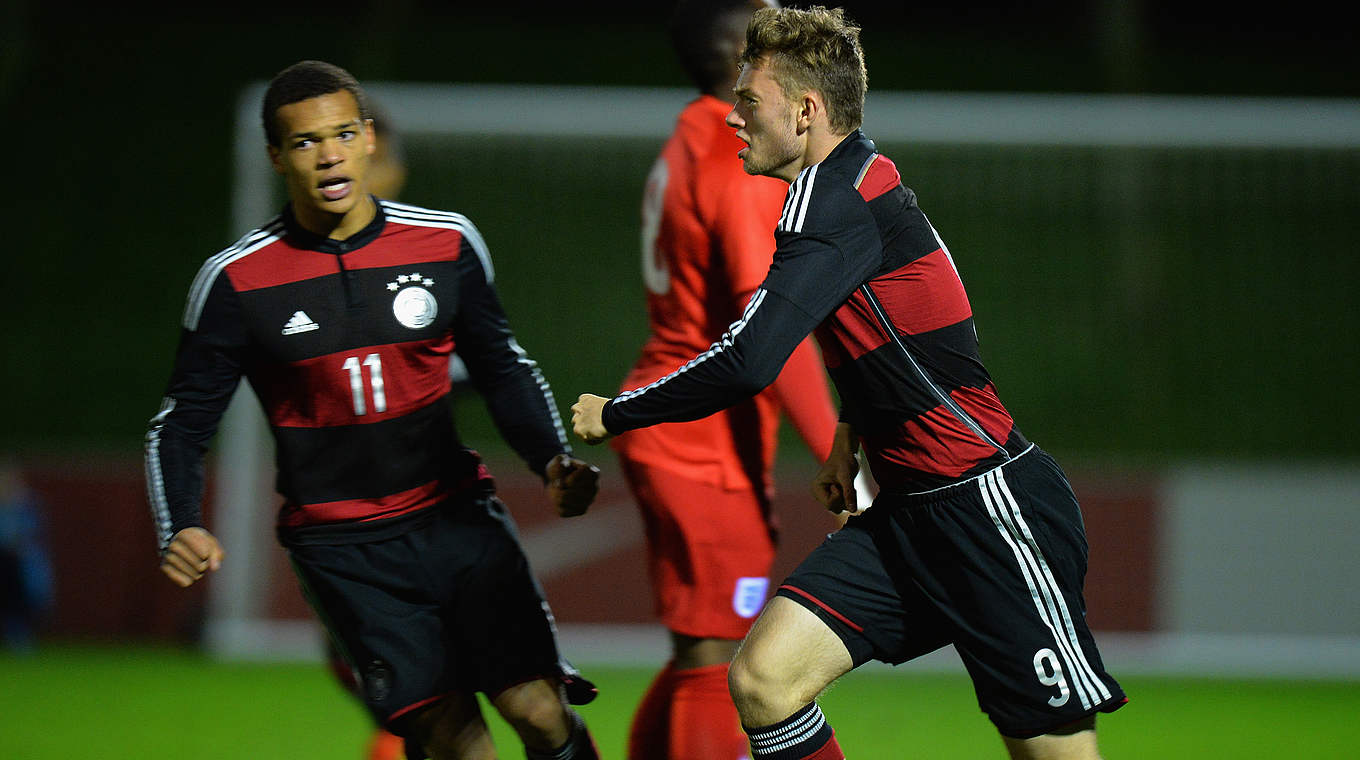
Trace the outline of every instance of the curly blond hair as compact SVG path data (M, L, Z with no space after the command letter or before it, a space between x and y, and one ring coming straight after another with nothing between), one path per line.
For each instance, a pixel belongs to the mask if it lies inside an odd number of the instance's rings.
M837 133L847 133L859 127L862 122L864 100L867 89L867 71L859 38L860 27L845 17L844 10L815 6L808 9L782 8L756 11L747 29L746 44L740 58L742 66L755 64L768 66L772 76L786 96L792 98L810 90L819 92L825 98L830 125Z

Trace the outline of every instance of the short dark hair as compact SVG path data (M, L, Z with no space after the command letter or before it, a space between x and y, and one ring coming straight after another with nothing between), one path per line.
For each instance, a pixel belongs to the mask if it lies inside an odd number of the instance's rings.
M289 66L276 74L269 84L264 97L261 115L268 144L278 147L282 139L276 119L278 109L289 104L341 91L347 91L353 96L358 106L360 117L366 120L372 118L372 113L366 96L356 78L343 68L322 61L304 60Z
M678 0L669 19L668 30L673 48L686 75L704 92L711 92L725 84L732 78L736 54L740 52L741 38L734 39L736 50L730 50L724 27L735 14L749 15L765 5L759 0Z

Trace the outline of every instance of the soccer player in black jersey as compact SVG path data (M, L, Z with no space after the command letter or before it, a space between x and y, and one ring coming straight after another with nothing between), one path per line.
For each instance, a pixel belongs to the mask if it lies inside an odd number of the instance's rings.
M569 706L589 701L595 690L558 655L554 624L487 468L458 438L450 408L450 362L455 350L508 442L545 483L549 500L563 517L584 514L598 489L598 469L572 456L548 384L515 340L495 292L489 252L475 226L463 216L378 199L367 193L366 174L375 143L364 92L350 74L330 64L307 60L281 71L268 86L262 112L270 157L290 199L282 215L207 261L192 284L167 395L146 436L148 494L162 552L161 569L175 583L187 587L227 562L223 548L201 522L202 455L241 377L248 378L266 413L277 445L278 489L285 498L276 526L308 599L355 671L365 703L379 724L406 738L407 756L482 760L497 756L475 696L481 691L517 732L530 759L594 760L598 754L580 715Z
M1085 620L1082 594L1087 548L1078 505L1058 464L1019 432L980 359L970 306L951 255L893 165L859 129L867 80L857 28L838 9L759 10L749 25L729 124L748 145L738 153L746 171L789 181L773 264L742 315L717 343L670 375L610 399L584 393L573 407L574 431L592 444L646 425L701 418L756 393L770 383L799 341L814 332L843 404L832 454L814 479L813 492L831 511L858 513L802 562L763 610L730 666L729 686L757 760L839 760L845 757L814 699L829 683L871 658L897 664L952 643L967 666L979 700L1014 758L1097 758L1094 714L1115 710L1126 701L1118 684L1106 673ZM870 510L861 511L852 486L861 447L881 489Z

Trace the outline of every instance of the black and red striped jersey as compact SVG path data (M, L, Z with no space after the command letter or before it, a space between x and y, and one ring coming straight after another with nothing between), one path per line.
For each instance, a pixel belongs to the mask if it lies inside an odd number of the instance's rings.
M321 237L299 227L289 210L205 262L190 288L174 367L161 410L152 420L146 443L147 486L162 548L184 527L201 525L202 456L241 377L247 378L262 406L276 442L278 489L285 499L279 514L279 528L358 524L415 513L469 487L489 487L489 476L476 455L461 443L451 414L449 365L455 351L484 399L499 430L532 470L541 475L552 456L570 451L552 393L537 367L515 340L496 292L490 254L476 227L465 216L379 200L376 217L365 229L343 241Z
M980 358L970 305L952 257L893 165L861 131L848 136L821 162L804 169L790 185L776 233L777 248L772 266L742 315L708 351L652 384L618 395L603 410L603 423L613 434L665 421L691 419L712 413L768 385L800 339L814 332L842 403L841 417L858 435L875 478L883 489L896 492L929 490L984 472L1029 446L1004 407Z

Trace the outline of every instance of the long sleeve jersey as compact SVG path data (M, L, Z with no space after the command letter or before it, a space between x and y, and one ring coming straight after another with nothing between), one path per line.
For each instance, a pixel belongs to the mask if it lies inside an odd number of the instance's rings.
M669 375L613 398L603 409L603 424L614 434L662 422L701 418L766 388L799 342L814 332L842 402L841 417L858 435L875 479L885 491L910 492L940 487L985 471L1020 452L1028 445L1001 401L980 357L971 309L951 254L902 182L897 167L858 130L845 138L823 161L804 169L790 185L775 233L777 246L771 267L742 314L716 343Z
M278 490L285 498L277 520L281 530L321 525L345 528L419 512L467 488L488 487L489 474L458 436L451 413L449 363L456 350L501 433L534 472L542 475L552 456L570 451L551 391L537 367L516 342L494 288L490 254L476 227L462 215L379 200L376 216L367 227L344 241L320 237L300 227L289 210L205 262L190 288L169 388L146 437L146 472L152 513L162 550L181 528L200 525L204 452L241 377L247 378L264 410L276 443Z
M646 287L649 335L623 385L624 390L648 384L668 374L711 343L736 318L769 269L775 245L773 228L780 214L786 187L779 179L746 175L735 155L744 144L724 122L731 105L706 94L691 102L683 111L648 176L642 206L643 279ZM619 436L611 444L625 458L730 489L772 490L780 410L788 417L820 461L829 453L836 417L821 363L810 338L796 349L772 389L701 420L660 426L654 435Z

